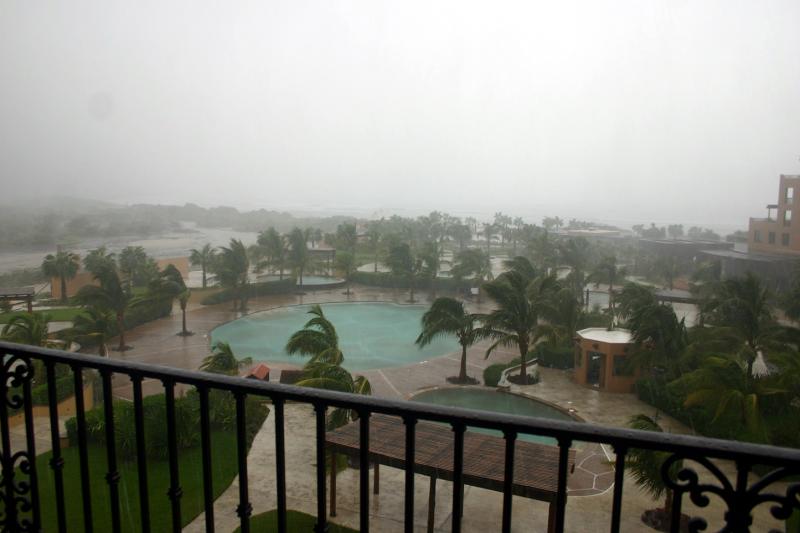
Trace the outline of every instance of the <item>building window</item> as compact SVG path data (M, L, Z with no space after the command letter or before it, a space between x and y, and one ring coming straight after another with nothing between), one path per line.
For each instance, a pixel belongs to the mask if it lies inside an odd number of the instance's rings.
M787 208L784 212L783 223L784 226L790 226L791 224L792 214L792 210Z
M785 246L789 246L790 242L790 234L785 233L783 234L782 235L782 245Z
M790 186L786 188L785 200L788 204L789 203L793 202L793 197L794 187Z
M769 232L768 239L769 244L775 244L776 240L775 232Z
M633 375L633 372L629 365L628 357L623 355L615 355L613 359L613 376L629 376Z
M762 242L761 230L754 230L753 240L758 243Z

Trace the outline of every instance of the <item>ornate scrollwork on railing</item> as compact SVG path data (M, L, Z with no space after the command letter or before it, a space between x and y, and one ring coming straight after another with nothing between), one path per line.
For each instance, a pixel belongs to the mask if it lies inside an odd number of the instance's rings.
M32 531L36 528L31 518L33 507L30 497L32 488L31 479L33 465L29 450L21 450L14 453L7 451L2 455L2 479L0 479L0 498L4 505L0 517L0 525L4 530L23 531ZM5 390L3 410L3 432L9 432L8 410L19 410L24 407L25 401L23 386L33 380L34 368L29 357L15 355L2 362L2 386Z
M770 502L774 504L770 509L772 516L779 520L787 520L795 510L800 510L800 483L789 484L783 494L762 492L773 484L800 474L800 470L781 467L763 476L759 480L748 486L747 479L751 464L737 463L738 480L735 486L729 479L709 458L696 456L690 457L674 454L662 464L661 474L667 488L674 491L674 505L680 505L680 498L686 492L694 504L701 508L709 505L711 494L718 497L727 505L727 510L724 514L725 524L724 531L748 531L753 521L752 511L759 505ZM698 474L694 469L684 465L685 460L703 466L707 472L711 474L716 482L701 482ZM707 520L699 517L689 519L688 527L690 532L704 531L708 526Z
M26 381L30 381L33 377L34 369L30 359L26 357L14 355L3 362L3 375L8 393L5 399L6 405L11 409L19 409L23 407L24 403L24 399L21 393L21 387Z

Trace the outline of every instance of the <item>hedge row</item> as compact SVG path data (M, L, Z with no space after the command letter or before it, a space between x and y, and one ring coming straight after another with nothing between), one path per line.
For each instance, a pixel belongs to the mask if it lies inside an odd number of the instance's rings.
M164 393L143 398L145 450L147 457L162 459L167 458L168 448L166 421L166 403ZM193 389L186 396L175 399L175 435L179 448L189 448L200 444L200 409L198 393ZM133 403L128 401L115 401L113 405L115 441L118 448L119 456L124 459L134 459L136 455L136 435ZM212 429L219 429L232 432L236 430L236 408L234 396L224 391L214 390L209 392L209 418ZM246 416L246 440L249 445L269 413L263 398L249 396L246 400L245 408ZM105 433L104 410L102 405L86 412L87 439L91 443L105 445ZM67 434L72 444L77 443L77 420L71 417L66 423Z
M245 294L247 298L259 297L263 296L290 293L296 290L296 283L294 278L289 277L282 280L254 283L247 285ZM212 305L231 301L240 297L240 293L238 289L227 288L207 296L200 302L204 305Z
M550 368L565 369L572 369L574 366L574 352L571 347L553 346L541 343L537 345L535 349L531 352L531 357L538 358L538 363L542 366Z
M124 321L126 330L128 330L145 323L171 315L173 302L172 299L164 299L166 300L157 301L135 306L126 313Z
M381 272L376 273L372 272L356 272L351 275L351 281L363 285L387 288L407 289L410 288L409 279L407 276L399 276L391 273ZM435 278L434 285L437 290L457 290L466 288L470 285L468 281L458 280L451 278ZM424 290L431 288L431 283L429 279L423 279L417 278L415 281L415 290Z

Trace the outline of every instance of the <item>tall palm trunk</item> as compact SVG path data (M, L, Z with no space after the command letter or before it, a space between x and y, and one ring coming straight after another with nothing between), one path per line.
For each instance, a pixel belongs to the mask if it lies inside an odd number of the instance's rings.
M202 266L202 287L204 290L207 286L207 275L206 266L204 263Z
M522 384L527 384L527 355L529 347L529 343L526 335L520 335L519 338L520 339L518 344L520 352L520 357L521 361L520 366L520 377L522 381Z
M374 273L377 273L378 271L378 252L376 248L374 255Z
M467 346L464 344L462 344L462 353L460 365L459 381L466 382L467 378L467 370L466 366L467 360Z
M182 335L186 336L188 334L186 322L186 312L187 302L182 300L180 303L181 310L182 314Z
M116 318L117 316L117 322L119 334L119 345L118 350L123 351L126 349L125 340L124 313L117 313Z
M68 303L67 302L67 294L66 277L63 275L60 276L61 298L61 302L64 304Z

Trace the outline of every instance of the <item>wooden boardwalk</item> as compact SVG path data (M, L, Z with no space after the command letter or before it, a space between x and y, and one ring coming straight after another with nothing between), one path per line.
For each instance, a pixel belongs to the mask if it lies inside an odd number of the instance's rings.
M559 448L554 446L517 440L515 444L513 494L550 503L551 524L558 488ZM431 486L429 502L429 530L433 522L433 503L435 499L435 485L437 478L452 481L454 465L454 434L449 426L420 420L416 425L414 472L431 477ZM463 473L464 484L486 489L502 492L504 483L505 453L505 439L498 437L468 431L464 436ZM405 469L405 426L401 418L383 415L372 415L370 421L369 458L375 466L373 491L377 494L379 489L378 464ZM326 434L326 448L332 452L358 457L359 451L359 422L354 422ZM331 515L335 517L335 476L331 476ZM570 450L568 457L568 474L575 469L575 450Z

